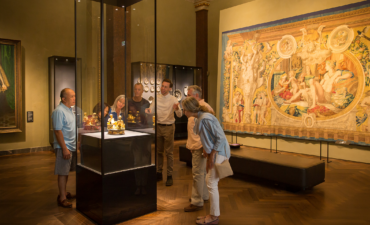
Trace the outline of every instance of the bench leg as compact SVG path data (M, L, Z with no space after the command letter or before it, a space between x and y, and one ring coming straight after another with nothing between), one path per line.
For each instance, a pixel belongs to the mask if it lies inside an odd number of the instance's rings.
M327 163L330 163L332 161L329 161L329 141L327 144Z

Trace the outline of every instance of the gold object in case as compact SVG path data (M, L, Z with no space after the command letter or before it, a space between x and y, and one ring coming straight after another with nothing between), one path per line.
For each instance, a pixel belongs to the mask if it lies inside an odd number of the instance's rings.
M112 114L110 114L110 118L108 120L107 124L108 134L113 135L121 135L125 134L125 125L122 119L121 115L120 114L117 121L115 121Z
M127 122L130 123L137 123L135 121L135 117L133 116L131 111L130 110L127 118Z

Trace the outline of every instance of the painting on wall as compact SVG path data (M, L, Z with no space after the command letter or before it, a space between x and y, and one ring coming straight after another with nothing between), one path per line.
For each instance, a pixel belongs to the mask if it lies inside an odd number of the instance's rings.
M225 32L222 35L223 58L221 64L221 92L220 96L221 104L220 116L225 131L255 134L275 135L285 137L332 141L342 140L361 145L370 145L370 4L361 3L287 19L281 21Z
M21 41L15 40L0 39L0 133L5 133L22 132L22 94L21 71Z

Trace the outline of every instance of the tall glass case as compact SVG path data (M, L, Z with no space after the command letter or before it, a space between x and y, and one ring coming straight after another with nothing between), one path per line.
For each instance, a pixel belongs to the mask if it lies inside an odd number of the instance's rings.
M81 58L81 63L75 65L80 75L76 77L76 108L82 116L77 125L78 129L78 142L77 179L76 183L77 195L77 209L85 215L99 224L112 224L121 222L156 210L156 188L155 141L155 113L147 114L145 109L151 105L138 91L132 91L137 87L131 79L132 62L139 61L152 62L156 65L155 48L155 0L75 0L76 58ZM157 80L156 69L153 65L155 75L153 79ZM153 97L155 102L157 92L153 92Z
M147 62L133 62L131 66L131 73L133 85L137 83L141 83L144 87L143 98L147 99L150 102L154 101L155 97L154 93L157 92L158 95L160 92L161 81L165 78L172 80L173 84L172 92L170 90L170 94L176 97L181 104L183 99L187 97L188 86L194 85L202 86L201 80L202 68L198 67L165 64L161 63L156 63L156 78L155 80L154 67L155 63ZM183 114L180 118L175 114L175 130L174 139L187 139L187 126L188 118Z
M201 87L201 83L199 83L200 77L202 73L202 69L198 67L182 66L178 65L174 65L172 71L173 71L172 75L172 79L174 84L173 89L173 94L178 100L181 103L187 96L188 87L195 84ZM175 133L174 135L175 139L186 139L188 134L187 129L188 118L184 115L180 118L176 116L175 127L176 125Z

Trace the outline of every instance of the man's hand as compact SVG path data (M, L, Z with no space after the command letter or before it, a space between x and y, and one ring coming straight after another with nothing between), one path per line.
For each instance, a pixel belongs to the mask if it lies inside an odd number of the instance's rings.
M205 151L203 147L203 152L202 157L207 158L207 154L208 155L206 151Z
M65 159L69 159L71 156L71 154L66 145L64 139L63 134L61 130L54 130L55 136L57 140L57 141L60 146L62 150L64 160Z
M146 108L145 111L146 114L151 114L152 113L150 108Z
M173 108L174 110L178 110L179 108L179 103L175 104L174 103Z
M67 149L63 149L63 158L66 159L66 160L71 158L71 152Z

